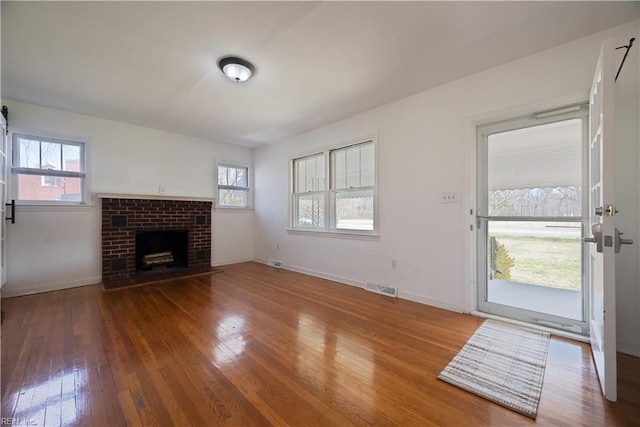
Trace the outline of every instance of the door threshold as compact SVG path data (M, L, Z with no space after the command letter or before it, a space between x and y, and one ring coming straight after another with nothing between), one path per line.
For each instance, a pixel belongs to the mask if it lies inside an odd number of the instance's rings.
M526 327L533 329L550 333L554 335L586 343L590 343L590 337L570 332L543 326L541 325L520 321L500 316L477 311L473 311L469 313L474 316L502 321L504 322Z

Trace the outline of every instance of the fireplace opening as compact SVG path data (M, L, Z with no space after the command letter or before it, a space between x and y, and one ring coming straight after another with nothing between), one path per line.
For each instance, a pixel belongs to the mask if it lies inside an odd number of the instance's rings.
M184 268L188 267L188 230L160 230L156 231L136 231L136 272L142 272L170 268Z

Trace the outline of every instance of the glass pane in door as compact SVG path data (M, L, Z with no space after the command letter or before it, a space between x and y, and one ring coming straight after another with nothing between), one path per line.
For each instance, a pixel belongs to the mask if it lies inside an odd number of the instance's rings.
M582 257L581 222L489 221L488 226L488 240L487 261L488 265L487 290L487 301L576 320L583 320L582 279L581 261Z
M523 216L536 217L581 216L582 162L582 119L573 119L548 124L517 129L493 134L488 137L488 216Z

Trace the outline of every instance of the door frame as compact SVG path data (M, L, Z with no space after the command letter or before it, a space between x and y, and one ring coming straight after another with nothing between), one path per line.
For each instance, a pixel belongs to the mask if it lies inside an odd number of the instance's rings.
M586 233L586 223L588 211L588 194L586 182L588 175L588 116L589 108L587 103L581 103L525 115L476 127L476 157L477 163L476 190L476 247L476 310L486 314L500 316L534 325L541 325L585 336L589 336L589 304L586 271L586 252L580 242L581 258L580 274L582 299L582 319L568 319L547 313L534 311L488 301L487 263L481 260L487 260L487 228L490 220L482 209L486 207L488 143L488 136L503 132L540 126L575 119L582 119L581 134L582 132L581 151L581 215L580 219L561 217L493 217L494 220L507 221L511 220L516 221L525 220L549 222L581 222L581 239Z
M474 315L482 317L494 317L478 311L477 300L477 237L475 215L476 217L477 195L477 127L525 116L533 111L547 111L562 108L568 105L585 104L589 102L589 93L584 93L576 93L540 102L530 102L489 111L467 117L464 124L464 137L466 149L465 168L466 172L465 181L465 206L463 218L463 226L467 231L465 240L466 264L465 282L466 286L465 311ZM588 337L565 331L552 329L541 325L529 325L539 329L553 332L557 335L588 342ZM512 323L522 323L513 319Z

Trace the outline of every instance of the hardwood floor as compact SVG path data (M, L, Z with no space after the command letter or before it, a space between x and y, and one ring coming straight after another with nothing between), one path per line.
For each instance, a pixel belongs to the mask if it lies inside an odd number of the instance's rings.
M640 359L619 355L619 403L606 402L601 395L587 344L552 337L537 423L435 378L477 328L483 319L377 295L357 288L253 263L222 267L225 272L103 293L98 285L3 300L2 347L2 418L18 418L22 425L180 425L423 425L640 425Z

